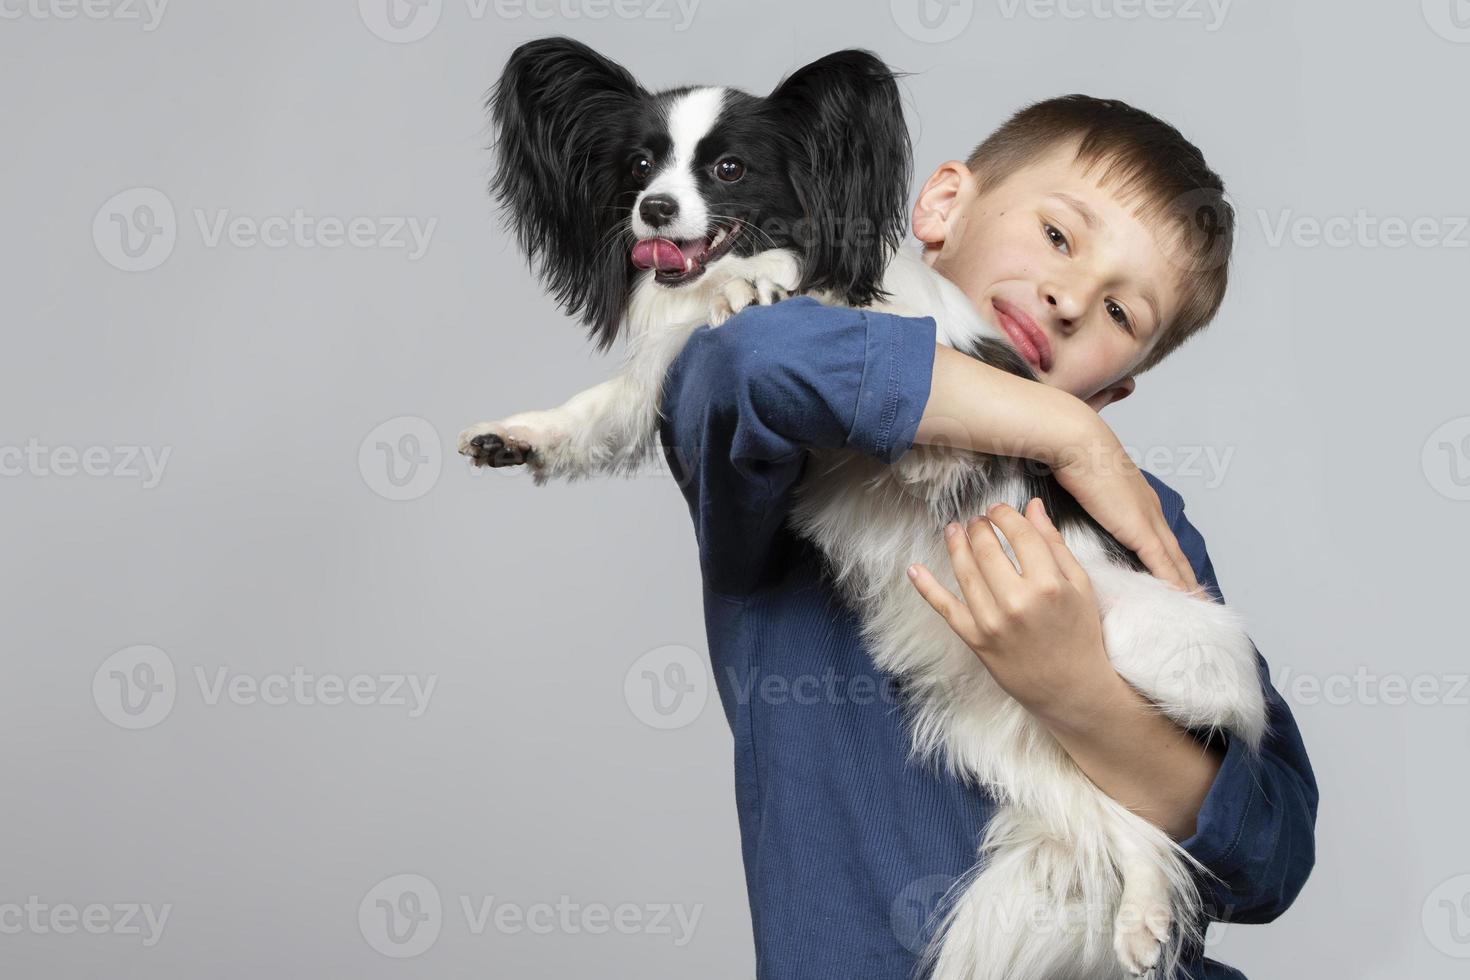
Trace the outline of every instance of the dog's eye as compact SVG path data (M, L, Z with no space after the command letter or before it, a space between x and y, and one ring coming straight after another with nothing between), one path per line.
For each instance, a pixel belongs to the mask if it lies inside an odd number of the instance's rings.
M733 158L727 158L718 162L715 167L715 174L718 179L727 182L733 182L738 180L745 174L745 168L742 162Z
M651 173L653 169L651 161L646 157L639 157L634 159L631 168L632 176L640 180L646 179Z

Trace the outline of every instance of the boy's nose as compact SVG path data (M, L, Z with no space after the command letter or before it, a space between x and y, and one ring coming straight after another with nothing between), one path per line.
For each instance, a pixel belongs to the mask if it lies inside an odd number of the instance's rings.
M1077 320L1067 304L1058 298L1058 290L1046 290L1045 295L1046 301L1053 315L1053 321L1059 331L1065 335L1069 335L1075 328Z

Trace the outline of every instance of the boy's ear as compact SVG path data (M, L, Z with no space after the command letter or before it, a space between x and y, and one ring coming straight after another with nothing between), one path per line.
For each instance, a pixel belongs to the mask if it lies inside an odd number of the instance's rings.
M951 235L957 214L975 193L975 178L963 162L952 160L940 165L927 179L915 203L912 218L912 230L916 237L928 247L940 248Z
M1136 389L1136 381L1133 375L1129 375L1085 399L1086 403L1095 411L1100 412L1103 408L1128 396Z

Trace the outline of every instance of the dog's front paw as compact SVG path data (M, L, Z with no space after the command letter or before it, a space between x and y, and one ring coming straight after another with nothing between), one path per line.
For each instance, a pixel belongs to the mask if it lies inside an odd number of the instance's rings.
M731 278L716 289L711 308L709 321L712 326L719 326L752 303L771 305L787 298L795 292L801 280L801 266L794 254L786 250L771 250L731 263L733 267Z
M756 284L749 280L738 278L729 281L716 290L709 314L709 324L717 328L753 302L760 301L763 306L775 301L775 298L760 300Z
M534 433L522 426L510 426L502 422L483 422L461 431L458 442L459 452L469 458L474 466L507 467L533 462L537 451L537 443Z

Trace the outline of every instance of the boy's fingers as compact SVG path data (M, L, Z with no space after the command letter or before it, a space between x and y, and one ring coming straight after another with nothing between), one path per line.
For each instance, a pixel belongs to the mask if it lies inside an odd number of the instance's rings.
M971 537L963 526L955 525L956 531L951 535L946 528L946 544L956 579L972 615L978 622L982 621L987 611L994 607L994 596L981 563L983 559L972 547Z
M1003 532L1017 558L1022 576L1043 578L1058 571L1049 545L1025 517L1008 504L1000 504L990 509L988 516Z
M1184 554L1173 533L1166 525L1167 536L1166 541L1175 563L1179 570L1185 588L1191 590L1199 586L1193 570L1192 564Z
M940 583L925 566L916 563L909 568L910 579L921 595L946 621L960 638L973 648L979 648L981 641L969 608Z
M1061 540L1061 534L1051 520L1040 497L1033 497L1028 501L1024 513L1041 535L1049 540L1057 541Z
M1051 547L1052 554L1061 572L1074 586L1081 587L1085 584L1090 588L1090 578L1081 564L1067 546L1063 537L1051 520L1040 498L1033 498L1028 505L1026 514L1038 531Z
M1147 558L1140 552L1139 556L1153 574L1185 590L1192 590L1198 586L1190 563L1183 553L1172 530L1160 514L1156 523L1157 538L1152 544L1152 556Z
M1183 579L1175 560L1160 540L1155 539L1141 546L1135 553L1151 575L1174 585L1183 587Z
M1179 588L1187 589L1193 578L1192 571L1178 549L1172 533L1164 519L1161 511L1155 511L1149 523L1150 535L1136 545L1128 545L1150 574Z
M985 596L989 601L986 608L993 608L995 596L1004 594L1012 587L1019 576L1011 560L1007 555L994 527L986 515L974 518L956 537L963 539L963 549L971 554L971 559L978 571L981 583L986 589ZM952 560L958 543L951 540L950 545Z

